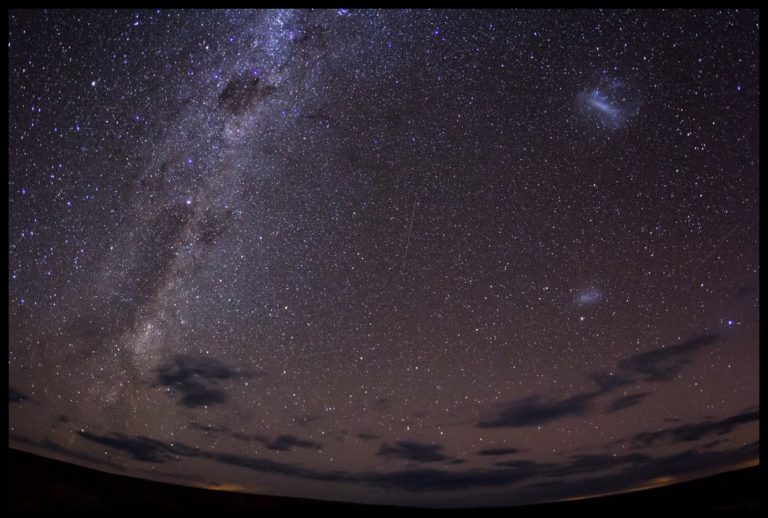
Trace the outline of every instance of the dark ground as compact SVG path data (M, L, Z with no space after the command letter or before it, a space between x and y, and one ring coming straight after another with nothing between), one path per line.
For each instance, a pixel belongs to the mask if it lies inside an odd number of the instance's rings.
M228 511L316 508L326 511L345 510L363 511L376 510L396 510L387 507L235 493L192 488L109 474L46 458L9 448L10 510L39 510L90 509L113 510L150 509L186 509ZM520 512L531 511L537 514L553 512L619 512L623 514L654 511L757 510L759 506L758 486L759 466L665 487L621 495L505 509L517 516ZM480 509L480 513L498 511L491 509ZM479 510L469 510L473 515Z

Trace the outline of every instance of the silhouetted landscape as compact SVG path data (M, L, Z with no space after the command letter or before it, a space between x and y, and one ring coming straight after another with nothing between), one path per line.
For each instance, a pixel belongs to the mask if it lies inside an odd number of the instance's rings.
M10 509L14 511L78 509L122 510L131 509L153 509L240 510L319 508L325 510L395 510L399 508L316 500L236 493L193 488L110 474L67 463L57 461L9 448L10 466ZM521 511L544 512L579 512L612 511L626 513L660 510L691 511L719 510L755 510L759 508L758 484L759 470L758 466L664 487L624 494L573 501L508 508L517 513Z

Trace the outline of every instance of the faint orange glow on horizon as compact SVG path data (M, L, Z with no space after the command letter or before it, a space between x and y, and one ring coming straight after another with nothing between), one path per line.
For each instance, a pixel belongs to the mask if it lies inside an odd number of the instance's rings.
M576 501L607 496L629 493L651 489L673 484L679 482L689 481L694 479L685 479L666 476L657 477L637 486L620 491L605 493L593 494L566 498L559 501ZM712 474L713 475L758 466L760 463L759 457L728 468L722 471Z
M204 489L219 491L234 492L244 492L247 490L244 486L234 483L225 482L221 483L201 483L197 485Z

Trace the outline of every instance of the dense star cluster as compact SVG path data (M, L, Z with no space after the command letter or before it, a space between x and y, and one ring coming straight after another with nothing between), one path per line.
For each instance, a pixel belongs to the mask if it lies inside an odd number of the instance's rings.
M758 11L459 11L335 10L9 11L9 445L95 468L158 480L260 493L376 503L436 506L512 505L615 492L684 480L754 463L758 455L758 122Z

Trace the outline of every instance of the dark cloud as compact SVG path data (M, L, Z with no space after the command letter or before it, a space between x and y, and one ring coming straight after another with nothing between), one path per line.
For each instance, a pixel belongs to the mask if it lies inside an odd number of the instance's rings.
M408 469L389 472L370 472L322 471L246 455L201 451L176 443L172 445L143 437L129 437L119 434L103 436L80 432L81 436L96 443L127 452L137 459L147 462L161 462L182 457L197 457L258 472L318 481L354 483L389 489L399 489L414 493L434 491L450 492L482 488L509 486L515 487L515 502L523 503L626 490L648 482L658 477L679 477L699 473L705 470L739 463L757 458L759 443L754 442L739 448L723 451L700 451L693 449L661 458L641 454L613 455L578 455L561 464L553 463L544 464L528 460L497 462L494 469L473 469L461 471L448 471L444 469ZM403 441L409 445L405 449L427 451L435 446ZM577 476L604 471L611 473L585 478ZM449 462L456 465L458 458Z
M481 428L508 427L522 427L543 424L566 417L582 416L590 410L593 399L602 393L600 392L589 392L579 394L565 399L552 401L542 401L539 396L533 396L520 400L508 403L491 419L479 422L477 426Z
M593 372L589 377L592 382L596 385L601 393L605 394L609 393L618 388L631 384L632 380L621 375L611 372Z
M377 455L390 459L402 459L413 462L427 462L446 461L451 459L440 452L445 447L437 444L426 444L408 440L395 442L395 446L391 446L387 443L383 443L378 451Z
M96 465L105 466L118 470L125 470L125 467L105 459L78 452L73 451L65 447L46 438L41 441L37 441L14 433L9 433L9 441L30 446L61 455L73 459Z
M678 344L645 352L622 359L616 365L617 372L594 372L589 375L590 380L597 386L594 391L585 392L563 399L546 401L537 395L504 404L496 415L477 424L481 428L508 427L522 427L538 425L568 417L576 417L586 415L592 410L593 402L596 398L610 394L619 388L642 381L658 382L671 380L687 365L692 362L696 353L700 350L715 344L721 339L720 333L696 336ZM612 413L637 404L651 393L640 393L616 399L605 412Z
M226 394L222 389L209 386L205 386L196 382L187 382L183 387L177 387L182 391L183 396L180 402L184 407L193 408L203 406L209 406L218 404L222 404L226 402Z
M266 444L270 441L269 437L261 435L246 434L238 432L232 432L231 435L235 439L249 442L253 442L253 441L262 443Z
M729 441L729 439L717 439L715 440L702 445L701 448L704 449L710 449L715 447L721 444L725 443Z
M530 469L537 468L537 472L540 472L541 465L528 460L510 460L506 461L500 461L493 464L494 466L510 468L521 469Z
M112 433L105 435L92 434L88 432L78 431L78 435L88 440L116 450L128 453L136 460L153 463L162 463L169 460L178 460L182 457L206 458L226 464L240 466L257 472L279 474L311 479L334 479L332 473L321 474L316 472L287 464L266 459L255 458L244 455L222 453L203 451L178 443L171 444L149 438L138 436L132 437L117 433Z
M181 456L199 456L198 450L179 443L169 444L156 440L144 437L131 437L118 433L114 433L103 436L84 431L78 431L77 434L84 439L130 454L136 460L153 463L160 463L170 460L177 460Z
M296 448L317 449L322 449L322 445L313 441L298 438L292 435L284 434L265 444L266 447L272 450L283 451L291 450Z
M530 502L548 501L573 497L626 491L649 484L660 479L682 480L715 469L721 469L756 460L759 454L759 442L754 442L742 447L719 451L701 451L693 449L662 457L634 458L628 455L626 461L614 467L620 467L607 473L589 477L557 478L535 482L529 486L516 491L516 495L521 501ZM596 461L599 466L602 461Z
M16 390L12 387L9 387L9 405L15 403L19 403L28 400L29 398L28 396Z
M688 442L694 442L706 437L723 435L730 432L735 428L744 424L755 422L759 420L759 411L748 411L718 421L706 420L698 423L684 424L677 427L659 431L638 433L630 439L636 447L650 447L661 443L678 444Z
M722 338L719 332L705 335L696 336L678 344L649 351L623 359L618 362L617 367L631 376L647 381L670 381L687 365L692 362L695 354L700 350L715 344Z
M605 411L606 414L617 412L638 404L646 397L652 394L652 392L642 392L642 393L627 395L614 400Z
M644 352L619 360L616 365L617 372L598 372L590 374L590 379L596 384L603 393L607 394L618 388L641 381L649 381L658 382L671 380L687 365L692 362L696 353L700 350L715 344L721 339L721 335L717 333L695 336L683 342L667 347L663 347Z
M57 422L65 423L70 422L70 420L66 415L60 414L59 414L56 419Z
M317 479L322 477L309 470L270 460L231 454L202 451L177 442L171 444L141 436L132 437L116 433L105 435L92 434L88 432L78 431L78 435L88 440L129 454L136 460L152 463L161 463L171 460L177 461L184 457L190 457L211 459L220 462L245 467L256 471ZM295 445L295 440L285 438L291 436L281 436L283 443Z
M16 442L22 444L28 445L39 446L38 442L34 440L10 431L9 436L9 441Z
M255 434L248 434L234 431L226 427L221 427L210 425L205 425L195 422L191 422L189 426L194 429L209 433L220 433L227 434L235 439L247 442L257 442L263 444L266 448L277 451L287 451L299 448L320 450L323 446L319 443L308 439L302 439L293 435L287 434L282 434L273 439L265 435Z
M263 473L277 474L294 477L313 480L336 481L351 481L355 478L344 472L321 472L267 459L256 458L244 455L221 453L209 453L205 456L222 463L242 467L256 472Z
M321 471L304 468L270 460L241 455L221 453L207 453L203 456L225 464L234 465L261 473L268 473L319 481L355 483L377 487L402 489L412 492L435 491L449 491L467 489L475 487L496 487L528 479L538 473L539 469L535 462L522 462L511 468L485 470L481 469L453 472L432 469L404 470L386 473L376 472L351 473L342 471ZM448 463L455 464L461 463L460 459L453 459Z
M196 422L190 422L189 426L190 428L210 433L210 432L219 433L233 433L230 429L226 427L218 427L210 424L206 425L201 424Z
M214 358L204 357L195 357L179 355L159 367L156 380L159 385L170 387L181 394L180 404L188 408L221 404L226 401L226 394L219 384L221 380L229 379L239 374Z
M362 432L357 434L356 433L356 437L363 440L375 440L380 438L380 436L376 434L366 432Z
M598 454L576 455L561 463L537 463L527 460L514 460L495 462L494 466L507 468L524 469L535 473L538 478L563 478L586 473L597 472L632 465L639 465L652 461L651 456L635 453L624 455Z
M601 471L622 467L642 465L653 461L651 456L635 453L624 455L614 455L600 454L580 455L572 456L568 462L560 465L554 465L545 470L546 475L550 477L566 477L578 474Z
M361 474L356 477L360 483L390 489L399 489L411 492L444 491L449 492L480 488L505 486L528 480L537 475L539 471L537 464L532 462L522 465L501 469L478 469L459 471L451 471L431 469L405 470L386 473L380 473L370 472Z
M476 452L480 455L487 456L500 456L518 453L523 451L515 448L494 448L492 449L486 449Z

